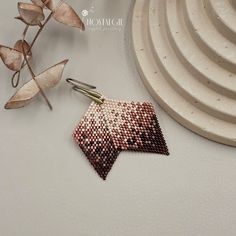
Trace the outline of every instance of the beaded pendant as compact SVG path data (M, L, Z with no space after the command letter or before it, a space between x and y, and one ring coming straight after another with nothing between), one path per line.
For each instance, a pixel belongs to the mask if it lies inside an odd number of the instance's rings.
M149 152L167 155L169 154L168 149L158 122L153 106L149 103L124 102L105 99L103 104L100 105L94 102L90 106L87 112L75 130L73 136L75 140L87 157L89 161L100 176L105 180L114 163L121 151L136 151Z
M169 155L168 149L156 116L154 108L151 103L143 102L144 103L119 101L108 99L99 93L93 90L95 87L73 79L67 79L67 81L73 85L73 89L92 99L93 101L85 115L74 130L73 137L92 165L101 178L105 180L114 163L119 155L121 151L134 151L156 153L158 154Z

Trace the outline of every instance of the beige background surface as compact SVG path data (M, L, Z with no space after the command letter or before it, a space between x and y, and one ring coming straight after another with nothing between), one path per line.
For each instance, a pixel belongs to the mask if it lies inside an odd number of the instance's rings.
M14 90L10 85L11 73L0 63L1 80L0 93L0 130L1 134L0 145L0 236L62 236L66 235L75 236L102 236L185 235L219 235L230 236L236 234L236 170L235 149L212 142L194 134L179 125L156 105L156 110L171 153L167 159L157 155L137 153L121 153L106 182L102 181L92 169L81 151L76 146L71 137L71 133L89 105L89 100L71 91L64 81L55 89L47 93L54 107L54 111L50 112L40 97L29 106L21 110L5 111L3 106ZM41 36L34 51L34 58L37 63L33 66L37 72L66 58L71 58L63 77L72 76L96 85L105 95L116 99L154 102L143 85L134 65L131 44L130 21L133 1L117 0L84 1L67 0L78 11L94 6L94 17L122 17L125 25L120 32L112 30L96 31L89 29L84 33L52 21ZM21 34L24 26L12 18L17 15L16 1L10 0L0 4L0 43L11 46ZM26 72L22 83L28 79Z

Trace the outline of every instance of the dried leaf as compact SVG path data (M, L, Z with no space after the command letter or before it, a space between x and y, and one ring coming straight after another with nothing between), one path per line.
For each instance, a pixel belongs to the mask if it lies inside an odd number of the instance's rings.
M48 3L46 3L46 7L52 11L55 11L57 7L61 6L59 5L63 3L63 0L49 0ZM48 0L31 0L33 3L41 7L43 7L45 4L45 2Z
M0 56L6 66L11 70L15 71L19 71L21 67L21 65L23 61L23 53L15 49L0 45Z
M39 25L42 23L40 22L44 20L44 17L45 19L42 7L39 6L34 4L26 3L19 2L18 5L18 10L20 14L20 17L26 24L31 25Z
M41 7L47 8L51 9L49 7L49 4L52 4L50 2L53 0L31 0L33 3ZM60 2L63 0L58 0Z
M9 100L5 106L5 109L14 109L23 107L29 104L34 97L39 93L39 89L35 81L33 80L32 80L27 83L15 93L11 99Z
M39 93L39 89L35 81L32 79L20 88L5 105L5 109L14 109L23 107L29 104L35 96ZM65 60L51 67L43 72L37 76L35 78L40 86L43 90L54 87L57 83L58 84L61 79L63 72L65 66L68 61L69 60Z
M54 12L53 16L55 20L66 25L79 28L83 30L85 30L85 28L84 24L80 18L70 5L64 2L60 4L60 2L57 6L55 3L55 0L52 0L48 6L54 10ZM57 7L54 9L55 5Z
M36 79L39 84L43 90L46 89L53 87L60 81L63 73L64 68L68 61L69 60L65 60L51 67L40 74L36 76Z
M46 5L51 11L55 11L57 7L58 7L65 1L61 0L50 0ZM42 0L44 2L47 0Z
M26 55L30 58L32 57L32 53L30 48L31 48L29 44L24 40L25 41L19 40L15 43L14 49L18 51L23 53L23 49L24 47L24 51L28 54Z
M6 66L11 70L15 71L19 71L24 60L24 58L22 48L22 40L18 40L15 45L14 48L12 48L5 46L0 45L0 56ZM27 57L29 60L32 56L32 55L29 44L25 41L24 41L23 45L26 52L28 52Z
M53 16L55 20L66 25L79 28L83 30L85 30L85 28L84 24L80 18L70 5L69 5L61 0L50 0L46 5L50 10L54 12ZM30 0L39 6L41 6L41 8L46 0Z
M44 5L43 1L39 0L31 0L33 3L41 7L45 6Z

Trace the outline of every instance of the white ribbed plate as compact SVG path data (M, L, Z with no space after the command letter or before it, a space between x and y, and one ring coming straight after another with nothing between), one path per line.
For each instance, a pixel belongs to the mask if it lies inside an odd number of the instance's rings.
M153 96L158 102L170 115L184 126L197 133L209 139L229 145L236 146L236 56L236 24L231 21L236 19L236 11L228 0L152 0L148 1L140 0L136 0L133 15L132 27L133 43L138 69L145 84Z

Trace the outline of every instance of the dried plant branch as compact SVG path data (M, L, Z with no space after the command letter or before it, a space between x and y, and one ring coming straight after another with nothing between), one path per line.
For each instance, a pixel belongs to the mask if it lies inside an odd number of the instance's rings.
M53 16L53 12L51 12L48 17L47 17L45 21L40 27L32 41L32 44L31 42L30 47L27 53L26 54L28 54L28 52L32 50L33 47L40 34L45 27L46 25L52 17ZM26 66L25 59L22 63L20 70L14 73L11 80L12 81L12 85L13 87L17 87L19 83L21 72L21 70ZM15 78L17 78L16 83L14 82Z
M40 91L36 83L35 84L35 80L31 79L31 80L24 84L8 101L5 105L5 109L16 109L21 108L31 103L32 100L37 96ZM47 89L55 87L60 81L61 80L65 65L67 64L68 60L64 60L60 62L42 72L35 77L36 80L41 87L44 91Z
M22 45L22 50L24 58L24 62L25 61L28 68L32 77L32 79L34 79L39 89L41 94L45 100L51 111L53 109L52 106L46 96L43 90L35 78L36 76L34 72L33 71L32 67L31 67L27 58L27 52L25 52L25 49ZM22 41L24 41L28 30L29 28L29 26L27 25L23 33L23 37Z
M12 87L16 88L19 84L20 78L20 71L16 71L13 75L11 79L11 81ZM16 80L15 82L15 78L17 78Z
M45 21L41 26L39 30L37 32L30 46L30 48L31 50L34 45L40 34L46 25L52 17L53 16L53 12L51 12L48 17L47 17Z
M33 56L31 51L41 33L47 24L52 18L57 21L66 25L79 28L79 29L84 30L85 28L83 23L80 18L77 14L72 7L63 0L31 0L31 3L18 2L18 9L20 16L15 18L20 20L26 24L23 34L22 40L17 41L14 48L9 47L0 45L0 57L4 63L10 70L15 71L11 79L11 83L13 87L17 87L19 83L22 70L26 65L28 69L32 78L32 80L29 87L25 87L26 83L17 93L16 91L17 96L13 96L6 105L7 109L12 109L22 107L28 104L31 99L23 101L21 97L26 97L31 92L26 89L27 88L35 90L32 94L38 94L39 91L52 111L52 107L43 90L44 87L48 88L46 80L42 80L41 79L42 83L37 81L37 77L34 72L30 64L29 60ZM38 26L39 28L36 33L31 43L26 42L25 40L28 30L30 26ZM51 81L59 81L62 74L55 75L58 71L51 68L50 71L51 74L47 74L47 78ZM45 20L44 9L48 9L50 12ZM68 60L62 62L63 69ZM54 76L60 76L57 78Z

